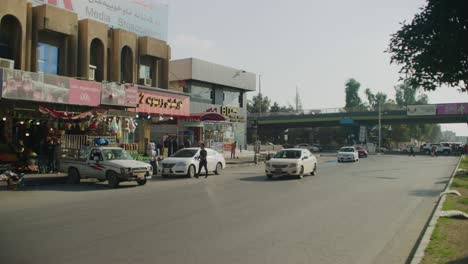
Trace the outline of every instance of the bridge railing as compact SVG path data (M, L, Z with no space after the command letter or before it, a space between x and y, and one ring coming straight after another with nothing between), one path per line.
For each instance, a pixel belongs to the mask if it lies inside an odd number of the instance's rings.
M252 113L248 113L248 117L251 118L263 117L278 116L304 115L314 115L325 114L348 113L376 113L377 111L369 109L355 109L347 111L345 108L325 108L323 109L304 109L299 111L283 112L274 112ZM381 111L384 116L386 111L406 111L406 107L398 107L392 106L390 107L382 107Z

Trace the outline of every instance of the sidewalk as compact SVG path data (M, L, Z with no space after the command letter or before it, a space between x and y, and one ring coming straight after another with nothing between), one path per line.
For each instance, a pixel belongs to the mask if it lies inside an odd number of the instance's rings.
M26 174L24 177L24 182L26 187L51 184L61 184L66 183L67 179L67 174L65 173L51 173L49 174Z

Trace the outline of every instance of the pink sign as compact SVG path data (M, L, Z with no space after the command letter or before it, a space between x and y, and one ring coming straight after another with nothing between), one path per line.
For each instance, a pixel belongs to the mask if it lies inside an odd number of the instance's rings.
M128 106L132 107L136 107L138 102L138 87L133 85L130 85L126 84L125 87L125 105Z
M101 97L101 84L96 82L78 80L70 79L69 82L69 103L72 104L92 106L99 106Z
M142 89L138 89L138 99L137 112L144 113L158 114L162 115L179 116L190 116L190 100L188 96L184 95L174 94L148 90Z
M437 112L436 110L437 115L467 115L468 113L468 103L451 103L449 104L438 104L437 107Z

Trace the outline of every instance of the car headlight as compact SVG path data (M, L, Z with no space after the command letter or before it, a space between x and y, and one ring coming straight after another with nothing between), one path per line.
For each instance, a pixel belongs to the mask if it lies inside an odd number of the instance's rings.
M132 168L121 168L121 174L124 175L130 174L132 170L130 169Z
M298 166L297 163L291 163L290 165L289 163L289 168L294 168Z

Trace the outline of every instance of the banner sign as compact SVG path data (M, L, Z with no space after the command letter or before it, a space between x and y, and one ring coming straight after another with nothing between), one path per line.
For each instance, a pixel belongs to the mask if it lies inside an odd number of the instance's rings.
M69 81L69 103L79 105L96 106L100 105L101 88L101 84L96 82L71 79Z
M183 116L190 116L190 101L188 96L182 95L149 90L143 89L138 89L138 99L137 112L146 113L152 113L164 115Z
M437 115L468 115L468 103L452 103L448 104L438 104L437 107Z
M131 107L136 107L137 104L138 88L137 86L129 84L123 84L121 85L114 82L109 82L107 83L103 83L102 85L101 104L106 105L124 106Z
M138 102L138 87L135 85L126 84L125 87L125 105L129 107L136 107Z
M407 108L407 115L410 116L431 116L436 115L436 105L409 105Z
M69 100L68 78L61 77L56 75L45 74L41 73L25 72L18 70L7 69L3 68L2 95L3 98L14 99L38 101L67 104Z
M230 120L232 122L244 122L246 121L245 116L241 115L240 112L240 108L238 107L224 106L214 105L212 106L205 111L207 112L211 112L218 113L224 116Z
M108 25L113 28L118 28L133 32L140 36L147 36L162 40L167 42L168 18L168 5L160 0L28 0L35 6L44 4L48 4L57 7L62 8L77 14L79 19L92 19Z

